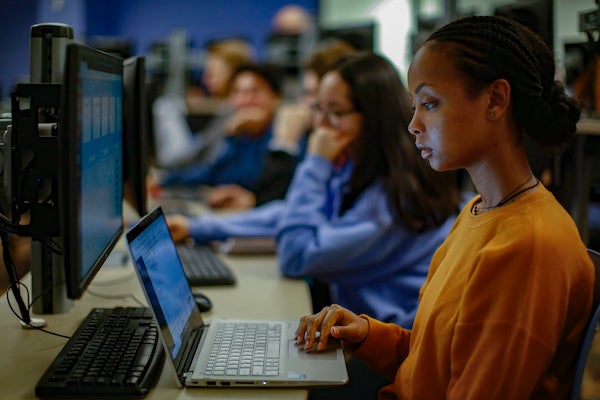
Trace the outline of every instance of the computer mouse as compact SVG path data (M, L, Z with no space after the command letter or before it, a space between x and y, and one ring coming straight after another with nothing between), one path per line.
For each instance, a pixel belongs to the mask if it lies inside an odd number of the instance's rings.
M204 312L209 311L212 307L212 303L210 299L205 295L201 293L193 293L194 298L197 306L200 312Z

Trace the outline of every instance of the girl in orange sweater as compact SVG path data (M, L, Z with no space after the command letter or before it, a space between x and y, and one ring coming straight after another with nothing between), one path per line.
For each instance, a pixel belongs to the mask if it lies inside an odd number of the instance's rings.
M570 390L576 355L591 308L594 269L572 219L532 173L523 144L523 134L548 147L559 147L573 136L580 113L577 104L565 95L562 85L554 80L554 64L551 51L539 37L524 27L503 18L475 16L454 21L434 32L414 57L408 75L409 89L413 98L414 115L409 127L422 158L438 171L466 169L479 193L463 209L447 239L434 255L426 282L420 292L420 304L412 330L381 322L334 305L314 315L301 318L296 340L307 348L323 349L331 337L340 339L347 350L393 382L378 392L381 399L564 399Z

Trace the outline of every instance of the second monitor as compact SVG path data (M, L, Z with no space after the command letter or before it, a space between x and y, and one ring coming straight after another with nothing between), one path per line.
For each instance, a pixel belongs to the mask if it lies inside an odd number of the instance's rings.
M123 129L123 163L124 193L125 199L137 212L141 217L148 213L147 202L146 177L148 171L149 159L148 155L149 149L149 143L147 123L147 115L145 69L145 58L140 56L124 59L123 66L124 72L123 83L123 118L124 122Z

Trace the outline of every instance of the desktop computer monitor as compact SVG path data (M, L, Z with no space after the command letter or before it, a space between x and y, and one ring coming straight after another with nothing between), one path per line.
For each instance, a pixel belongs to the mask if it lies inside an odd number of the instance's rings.
M124 123L123 128L124 143L123 150L124 193L125 199L137 212L141 217L148 213L147 204L146 177L148 171L149 157L149 143L147 124L147 113L145 67L145 58L140 56L127 58L123 63L124 82L123 101L123 119Z
M79 298L102 265L119 239L123 231L123 60L81 44L70 44L67 49L59 129L61 163L59 167L61 236L63 240L64 267L67 296L73 299Z

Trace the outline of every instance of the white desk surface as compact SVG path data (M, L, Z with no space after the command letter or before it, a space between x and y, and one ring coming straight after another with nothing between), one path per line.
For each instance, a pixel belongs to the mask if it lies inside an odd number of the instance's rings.
M310 295L306 284L301 280L292 280L281 277L277 268L275 256L231 256L225 257L237 276L237 285L233 287L193 288L207 294L213 303L213 310L203 314L206 320L216 317L269 319L296 319L310 312ZM35 384L66 342L66 339L33 330L22 329L17 319L8 308L6 294L0 297L0 352L0 380L1 384L0 399L33 399ZM146 304L141 288L132 266L128 265L123 267L103 267L95 278L83 297L75 302L73 307L65 314L44 315L48 322L46 329L66 335L72 334L92 307L139 306L138 302L126 296L131 295ZM177 387L171 366L165 361L159 382L146 398L150 400L163 399L306 399L307 391L300 389L201 389L197 388L181 389ZM29 274L22 282L30 285ZM11 295L11 304L16 305Z

